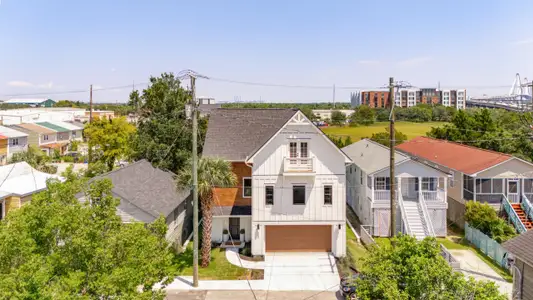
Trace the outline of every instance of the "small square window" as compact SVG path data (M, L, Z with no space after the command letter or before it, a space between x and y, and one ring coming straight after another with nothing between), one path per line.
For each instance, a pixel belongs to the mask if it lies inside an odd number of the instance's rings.
M272 186L265 186L265 204L268 205L273 205L274 203L274 187Z
M293 204L296 205L305 205L305 186L301 185L296 185L298 186L293 186Z
M331 205L332 203L332 187L331 185L328 185L324 186L324 204L327 205Z
M248 198L252 196L252 179L250 178L243 178L243 196L244 198Z

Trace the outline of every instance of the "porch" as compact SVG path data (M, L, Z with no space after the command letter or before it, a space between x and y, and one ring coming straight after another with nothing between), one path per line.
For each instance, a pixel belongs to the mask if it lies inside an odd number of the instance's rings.
M446 192L447 178L445 177L396 177L395 179L397 188L396 193L396 199L400 194L404 201L414 201L418 202L422 199L427 202L447 202ZM380 177L368 176L367 181L367 194L372 202L390 202L390 177Z
M215 216L214 214L212 224L211 239L213 243L220 244L221 248L230 247L237 247L244 246L244 243L251 241L251 216Z

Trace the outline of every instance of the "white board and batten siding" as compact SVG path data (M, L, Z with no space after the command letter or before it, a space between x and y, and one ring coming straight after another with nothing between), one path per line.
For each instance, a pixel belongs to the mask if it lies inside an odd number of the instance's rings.
M262 256L265 252L265 225L331 225L332 231L332 251L335 256L344 256L346 241L345 235L346 225L346 162L350 160L341 153L313 124L288 124L253 156L252 181L252 227L253 233L252 254ZM283 175L284 169L284 160L289 154L289 142L307 142L309 157L313 159L314 174L293 175L289 176ZM306 205L293 205L293 185L304 185L306 189ZM274 205L265 205L265 186L274 186ZM324 204L324 188L327 184L332 186L332 204Z

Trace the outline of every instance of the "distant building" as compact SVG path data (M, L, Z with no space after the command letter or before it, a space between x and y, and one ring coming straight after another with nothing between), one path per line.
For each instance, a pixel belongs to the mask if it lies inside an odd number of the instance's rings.
M3 102L5 104L24 105L28 105L32 107L51 107L56 103L54 100L46 98L40 98L38 99L10 99Z
M335 111L336 111L335 109L315 109L317 110L312 110L313 114L319 118L320 120L324 120L331 119L332 112ZM338 112L339 111L348 117L352 114L353 114L354 110L337 110Z
M404 88L396 90L394 96L395 106L404 107L412 107L421 104L438 104L459 109L464 109L466 106L466 89L454 90L441 90L434 88ZM375 90L373 91L362 91L360 96L361 104L369 106L373 108L384 108L389 107L389 90Z
M354 92L350 93L350 102L352 107L356 107L360 105L361 105L361 92L359 91Z

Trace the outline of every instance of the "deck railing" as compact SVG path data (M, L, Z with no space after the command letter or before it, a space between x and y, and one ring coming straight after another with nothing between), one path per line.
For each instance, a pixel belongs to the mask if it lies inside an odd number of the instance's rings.
M422 209L423 217L427 227L428 233L431 237L435 237L436 236L434 230L431 218L430 219L429 213L424 199L424 195L422 192L419 202Z
M533 220L533 206L529 200L529 199L524 193L522 196L521 206L524 211L526 215L527 218L528 216L530 220Z
M375 240L372 237L372 227L369 225L362 225L360 226L361 236L361 240L365 245L370 246L376 244Z
M455 270L461 269L460 268L460 263L449 251L444 245L440 244L441 254L451 267Z
M377 201L390 200L390 191L388 190L375 190L374 193L374 199L372 200Z
M284 171L287 172L314 172L314 159L313 157L305 158L293 158L285 157L284 160Z
M426 201L431 202L441 201L445 201L447 199L444 199L444 190L440 189L439 189L435 191L422 191L423 196Z
M510 222L511 221L518 232L518 233L522 233L526 231L527 229L518 216L516 212L509 201L505 195L503 195L502 200L502 205L509 218Z
M409 224L407 220L407 217L404 205L403 197L401 191L401 189L398 189L397 196L398 201L398 205L400 208L402 222L404 225L405 230L404 234L411 235L411 230Z

